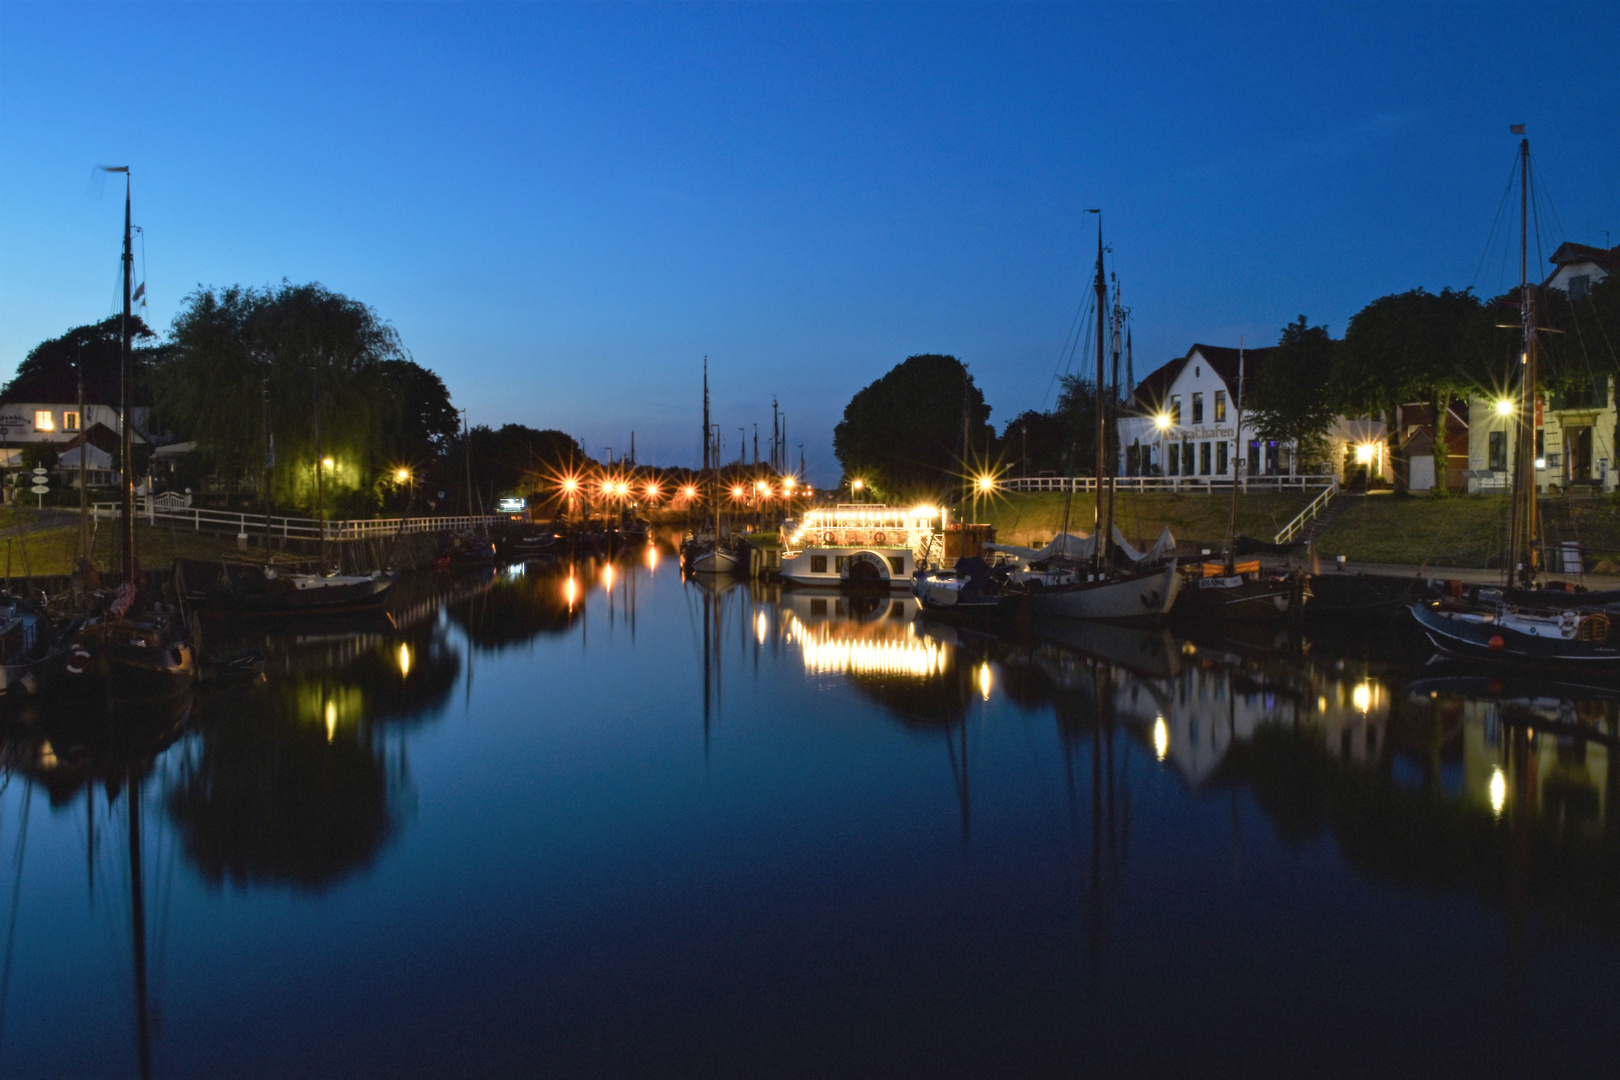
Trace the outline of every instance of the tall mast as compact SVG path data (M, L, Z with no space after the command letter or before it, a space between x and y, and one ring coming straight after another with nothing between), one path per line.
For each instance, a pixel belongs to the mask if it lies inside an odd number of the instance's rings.
M1229 577L1235 573L1235 524L1237 515L1241 453L1242 400L1244 371L1244 343L1240 336L1240 358L1237 384L1234 389L1235 435L1233 442L1234 454L1231 462L1232 476L1232 494L1226 542L1226 572Z
M1105 368L1105 312L1107 300L1107 290L1104 272L1101 211L1099 208L1098 248L1095 284L1096 302L1096 398L1094 474L1096 478L1094 505L1094 542L1093 569L1099 572L1105 563L1106 538L1102 530L1102 487L1104 471L1104 447L1105 429L1104 418Z
M1533 587L1539 574L1539 531L1535 468L1535 413L1538 400L1535 309L1535 293L1528 277L1528 218L1529 146L1527 137L1520 142L1521 174L1521 326L1522 343L1520 411L1515 464L1519 490L1518 497L1523 500L1522 529L1518 550L1521 584Z
M136 567L132 441L130 418L130 385L132 378L131 317L131 297L133 260L131 236L131 198L129 168L123 167L126 178L126 200L123 245L123 303L121 327L121 351L120 406L122 489L121 496L122 528L122 580L134 584Z
M1120 299L1120 288L1116 277L1114 287L1114 301L1111 313L1112 335L1112 370L1108 401L1110 432L1117 433L1117 410L1120 399L1120 371L1121 329L1124 319L1124 312ZM1102 532L1111 538L1115 519L1115 500L1116 486L1112 467L1109 472L1107 512Z
M703 362L703 473L707 473L711 466L710 455L711 434L710 421L710 403L707 373L707 358L705 355Z

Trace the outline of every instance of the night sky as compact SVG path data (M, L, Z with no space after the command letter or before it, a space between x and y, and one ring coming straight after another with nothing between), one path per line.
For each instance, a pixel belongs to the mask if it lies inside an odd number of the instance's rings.
M1517 147L1508 124L1526 122L1548 202L1543 255L1559 241L1620 242L1620 21L1611 5L964 6L44 5L0 3L0 376L39 341L117 310L121 188L91 181L95 163L132 165L151 323L163 328L196 286L316 281L374 306L478 423L564 428L595 454L622 453L634 428L640 460L689 465L699 460L700 362L710 356L716 415L732 452L740 425L768 427L775 393L819 483L836 478L830 431L852 393L913 352L951 352L968 362L1001 423L1046 399L1065 336L1088 289L1099 206L1133 323L1138 375L1198 342L1268 344L1300 313L1340 335L1349 316L1376 296L1417 286L1498 290L1517 274L1486 249Z

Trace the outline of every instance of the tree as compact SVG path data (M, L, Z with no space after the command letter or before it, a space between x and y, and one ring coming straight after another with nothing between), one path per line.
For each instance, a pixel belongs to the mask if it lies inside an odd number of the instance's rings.
M1376 299L1351 318L1333 370L1333 397L1339 410L1352 415L1384 415L1391 461L1398 461L1400 455L1399 406L1422 399L1435 404L1436 446L1445 447L1447 408L1452 395L1480 390L1488 372L1481 324L1485 312L1471 292L1446 289L1435 295L1420 288ZM1402 463L1396 467L1396 490L1403 491L1408 480Z
M376 506L380 487L400 465L431 473L457 433L456 415L441 379L412 361L394 330L366 305L316 285L285 284L272 288L200 289L187 298L170 331L175 349L153 373L159 405L169 420L211 456L222 478L257 485L264 454L264 433L260 418L267 386L269 425L276 454L271 488L278 503L313 504L316 459L332 460L323 478L334 510L360 513ZM319 415L320 453L315 451Z
M972 464L961 460L965 422L972 453L987 453L994 433L987 423L991 411L964 364L951 355L923 354L910 357L853 396L834 432L834 449L847 476L862 479L878 498L937 497L949 493Z
M99 400L116 407L120 399L121 363L121 316L113 316L100 322L77 327L60 336L35 345L19 365L13 378L0 391L0 398L11 400L29 400L33 395L32 387L61 372L73 372L81 360L87 392L92 401ZM131 316L128 326L131 342L153 342L132 348L132 403L146 398L152 368L163 361L172 349L157 344L155 335L138 316Z
M1241 389L1244 419L1261 439L1292 442L1300 466L1321 460L1326 450L1325 437L1337 416L1324 374L1331 369L1340 345L1331 339L1325 326L1310 326L1303 314L1296 321L1283 328L1278 346Z

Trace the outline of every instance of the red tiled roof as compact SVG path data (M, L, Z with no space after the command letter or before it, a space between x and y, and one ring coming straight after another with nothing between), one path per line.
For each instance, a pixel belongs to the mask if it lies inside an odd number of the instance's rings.
M1606 272L1613 272L1620 264L1620 245L1608 249L1570 242L1565 242L1558 247L1550 257L1549 261L1559 267L1575 263L1588 262L1594 263Z
M1257 371L1275 351L1275 347L1235 348L1195 344L1185 356L1171 361L1148 375L1139 383L1131 402L1132 406L1144 412L1156 411L1163 401L1170 387L1188 362L1197 354L1222 378L1231 393L1237 382L1241 358L1245 385L1251 385Z

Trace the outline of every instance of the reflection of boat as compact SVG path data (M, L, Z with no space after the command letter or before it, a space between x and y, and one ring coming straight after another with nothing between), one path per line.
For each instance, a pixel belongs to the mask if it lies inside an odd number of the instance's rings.
M1110 623L1100 623L1055 619L1040 619L1033 627L1039 636L1144 677L1156 679L1172 679L1180 674L1183 664L1182 649L1167 631Z
M198 608L238 615L319 617L345 613L381 610L398 580L398 574L379 571L361 575L286 573L267 566L207 562L200 560L177 559L173 570L176 592Z
M0 696L20 691L30 693L37 691L41 680L57 672L64 662L68 643L77 624L72 624L65 629L52 632L49 619L31 605L15 596L0 596Z

